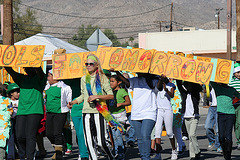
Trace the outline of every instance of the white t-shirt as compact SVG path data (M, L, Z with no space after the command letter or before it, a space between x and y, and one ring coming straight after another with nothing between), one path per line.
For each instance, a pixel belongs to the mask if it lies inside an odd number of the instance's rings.
M212 101L211 106L217 106L217 101L215 91L212 87L212 89L210 93L212 98Z
M129 78L130 84L129 90L130 89L132 89L134 94L133 95L133 99L131 113L131 119L133 120L137 120L150 119L156 121L157 112L156 101L156 95L154 91L148 85L145 79L146 78L140 77ZM153 80L153 86L156 86L158 81L159 80Z
M194 110L192 98L191 99L191 94L188 94L186 100L186 110L184 116L184 118L193 118L194 116Z
M157 94L157 107L160 108L168 109L172 110L171 101L170 102L171 98L167 92L163 89L161 90L163 91L159 91L156 86L156 90L158 91ZM173 87L175 90L176 86L174 84L169 82L166 86L166 87L170 92Z

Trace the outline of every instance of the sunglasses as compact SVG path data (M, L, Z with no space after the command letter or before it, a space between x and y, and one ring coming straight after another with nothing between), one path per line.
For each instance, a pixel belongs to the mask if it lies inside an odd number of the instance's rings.
M95 63L85 63L85 66L94 66Z

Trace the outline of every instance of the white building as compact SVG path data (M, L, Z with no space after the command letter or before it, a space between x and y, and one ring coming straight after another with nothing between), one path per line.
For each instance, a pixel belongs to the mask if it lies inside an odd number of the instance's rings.
M161 51L178 51L183 52L187 54L192 54L200 56L211 57L221 58L225 58L228 56L226 55L227 49L227 30L225 29L211 30L193 30L191 27L190 31L183 31L163 32L141 33L139 35L139 46L140 48L149 49L155 49ZM232 31L232 59L235 59L236 55L236 31Z

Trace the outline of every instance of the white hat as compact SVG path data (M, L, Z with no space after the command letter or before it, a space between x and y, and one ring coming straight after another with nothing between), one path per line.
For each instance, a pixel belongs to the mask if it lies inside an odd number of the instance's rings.
M235 68L234 67L234 72L232 73L236 73L240 71L240 66L239 66Z

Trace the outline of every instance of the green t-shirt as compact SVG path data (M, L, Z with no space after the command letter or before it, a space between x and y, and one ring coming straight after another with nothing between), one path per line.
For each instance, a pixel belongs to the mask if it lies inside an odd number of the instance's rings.
M20 88L20 93L18 109L17 115L39 114L43 114L43 94L42 94L46 84L47 79L47 75L44 75L43 79L41 81L40 79L37 75L35 76L31 76L19 74L15 82Z
M117 107L117 103L124 103L125 101L125 96L128 96L128 94L126 90L122 88L117 91L113 91L114 97L114 99L113 100L109 100L109 111L113 114L115 114L123 112L125 110L125 106Z
M71 116L74 117L81 117L82 116L83 102L79 104L74 104L71 110Z
M236 96L238 98L240 98L240 94L237 90L232 87L227 87L227 88L220 85L214 82L211 82L211 84L215 91L215 93L217 97L217 112L228 114L235 114L235 110L233 106L232 101L233 97Z
M46 110L47 112L56 113L61 113L61 88L56 86L52 86L47 90L46 91Z

